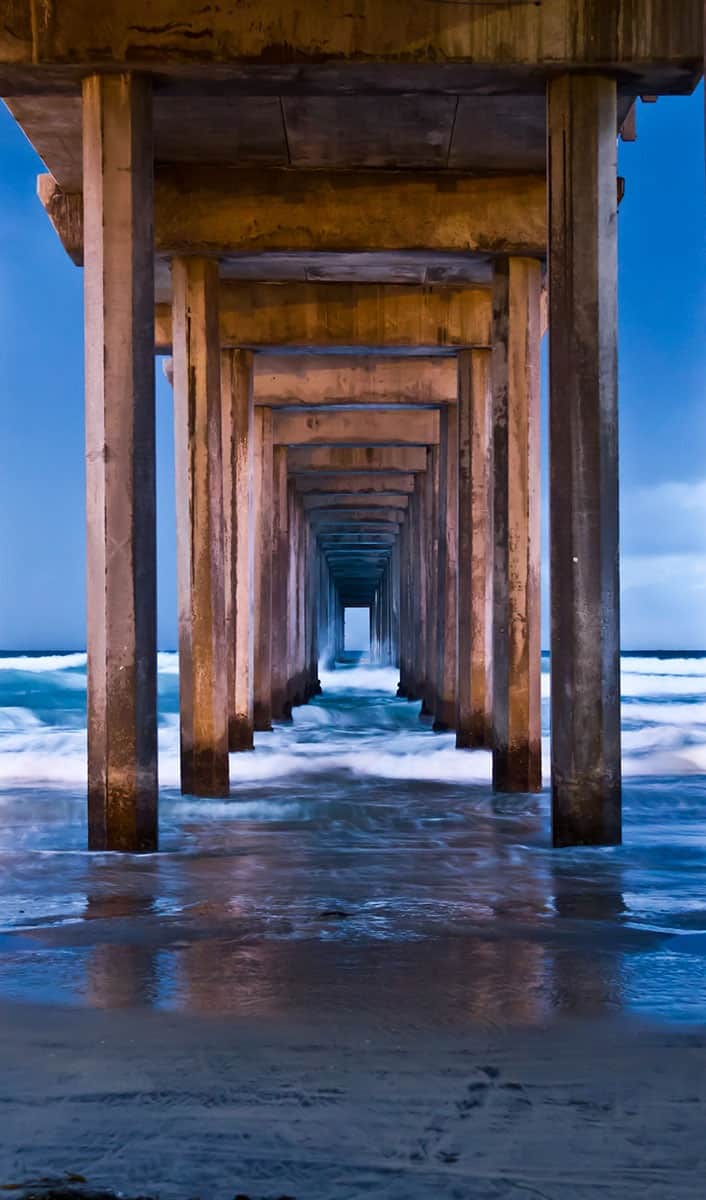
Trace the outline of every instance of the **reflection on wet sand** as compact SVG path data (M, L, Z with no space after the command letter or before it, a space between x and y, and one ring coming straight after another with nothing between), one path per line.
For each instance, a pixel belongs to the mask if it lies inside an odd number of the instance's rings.
M441 1026L471 1024L521 1026L541 1025L561 1015L592 1017L615 1014L622 1007L622 953L597 952L589 946L576 948L562 938L557 945L546 939L537 925L528 937L489 926L484 935L475 931L428 941L350 943L341 938L296 940L239 940L222 934L210 937L206 929L174 929L174 935L128 942L124 926L119 937L90 946L87 954L76 954L74 993L94 1008L156 1007L209 1016L286 1017L288 1013L304 1014L310 1009L350 1014L368 1012L381 1028L401 1018L413 1024L431 1018ZM108 900L89 899L85 916L93 920L136 919L145 912L145 902L115 895ZM622 897L602 895L604 917L610 903L620 912ZM581 915L602 911L590 908L590 896L581 892ZM574 898L565 893L558 902L569 906L572 921L576 916Z

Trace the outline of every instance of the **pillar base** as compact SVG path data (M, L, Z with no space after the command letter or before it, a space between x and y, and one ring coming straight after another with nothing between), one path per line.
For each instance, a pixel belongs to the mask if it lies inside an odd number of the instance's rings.
M200 753L192 753L181 758L181 794L191 795L201 798L227 798L230 793L228 756L214 756L208 749Z
M479 729L471 727L456 730L456 748L466 750L487 749L491 749L490 740L485 729Z
M536 794L542 792L542 776L541 753L527 753L525 749L514 753L500 751L496 749L493 755L493 789L499 792L521 794Z
M440 702L437 706L433 727L434 732L448 732L454 730L456 723L456 717L455 704L448 702Z
M247 718L235 718L230 721L229 726L229 752L239 752L252 751L254 748L254 736L253 723Z
M554 782L552 798L553 826L553 847L558 848L577 846L617 846L622 844L621 821L621 787L620 780L605 783L597 782L592 786L587 786L585 780Z
M102 818L106 804L102 789L97 797L89 790L88 798L89 812L88 835L88 850L96 852L153 853L158 850L157 806L156 795L152 790L137 799L132 791L125 797L122 807L114 787L111 792L108 816L121 809L128 814L128 819L122 826L113 819L106 828L106 821L93 819L97 813ZM137 810L137 827L134 819Z

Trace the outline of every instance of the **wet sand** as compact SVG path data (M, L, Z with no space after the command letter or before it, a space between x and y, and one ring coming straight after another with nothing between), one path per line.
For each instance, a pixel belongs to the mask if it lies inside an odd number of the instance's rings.
M441 1030L415 1023L404 1011L382 1029L353 1018L311 1013L309 1018L219 1020L141 1010L103 1012L4 1005L0 1009L0 1055L3 1063L0 1180L5 1187L49 1175L81 1173L91 1187L111 1187L126 1193L231 1200L238 1192L257 1200L285 1195L301 1200L418 1200L496 1200L533 1196L551 1200L633 1200L678 1200L703 1196L705 1168L706 1036L674 1029L651 1029L623 1021L553 1023L550 1028Z

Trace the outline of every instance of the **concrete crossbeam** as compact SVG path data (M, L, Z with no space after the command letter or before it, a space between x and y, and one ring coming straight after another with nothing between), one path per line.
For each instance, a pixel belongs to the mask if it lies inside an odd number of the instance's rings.
M438 350L491 345L492 299L488 289L476 287L419 288L396 285L358 284L261 284L230 280L220 282L221 345L248 348L331 349L360 348L372 351L388 349ZM155 318L155 345L159 353L171 353L171 308L158 303Z
M534 79L540 69L640 70L647 86L675 77L702 54L702 0L602 0L600 21L594 0L546 0L541 4L476 5L470 19L460 19L456 5L438 5L431 20L426 0L361 0L352 8L342 0L309 0L306 4L280 0L233 0L205 7L201 0L166 0L152 4L147 21L142 0L111 0L97 7L94 0L57 0L50 6L51 18L38 19L36 0L15 0L0 26L0 60L5 91L11 93L13 85L29 90L44 73L49 90L65 88L99 61L101 68L152 71L157 61L171 90L188 94L199 90L200 69L211 66L219 82L246 85L254 73L268 85L268 72L279 88L301 86L302 77L336 92L358 66L371 87L384 87L371 68L382 63L399 72L410 87L411 68L433 70L437 79L455 68L465 67L464 86L467 91L486 79L487 69L501 64L509 86Z
M405 474L422 472L426 469L426 451L424 447L372 447L345 446L341 447L290 447L288 451L288 466L290 473L298 475L321 472L328 473L363 473L371 471L400 472Z
M397 473L372 472L368 474L361 473L349 475L344 474L295 476L297 490L300 494L315 495L335 494L348 495L387 494L410 495L414 489L414 476Z
M326 253L385 253L424 249L432 252L473 254L502 253L544 254L546 250L546 184L542 175L476 175L366 171L340 172L236 169L191 165L159 168L155 182L155 249L157 256L202 255L221 259L231 254ZM39 195L65 248L76 263L82 260L81 203L74 193L61 193L51 175L41 175L38 184Z
M275 411L273 415L273 443L293 446L332 446L336 445L363 446L426 446L439 442L439 413L431 410L384 412L377 411L363 412L307 413Z
M296 406L375 405L435 405L455 403L457 394L456 364L453 358L369 358L358 356L320 356L310 355L277 357L261 354L255 359L254 390L255 404Z

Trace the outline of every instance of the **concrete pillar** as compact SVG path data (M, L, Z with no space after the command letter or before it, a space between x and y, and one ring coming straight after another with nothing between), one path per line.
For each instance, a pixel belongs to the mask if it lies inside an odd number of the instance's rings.
M386 667L392 664L392 619L391 570L389 559L384 570L382 582L383 592L383 660Z
M311 692L311 696L320 694L321 690L318 667L319 661L319 645L318 632L319 612L318 583L317 548L316 538L309 522L307 523L309 573L309 643L308 666Z
M296 684L297 702L300 706L308 701L306 673L306 522L300 498L297 496L296 505L299 534L298 532L296 567L297 613L297 625Z
M618 844L621 839L620 687L618 471L616 81L590 76L565 76L550 83L548 95L549 159L549 266L550 342L552 754L553 832L555 845Z
M410 603L411 597L412 560L411 556L412 526L415 496L410 497L406 517L401 526L396 544L398 550L399 572L399 609L398 656L400 675L397 693L399 697L410 698L413 691L411 649L410 641L411 625Z
M228 659L228 705L229 747L231 751L253 750L254 708L253 677L254 670L253 558L254 533L253 526L254 419L253 400L253 359L250 351L224 350L221 356L221 387L224 499L224 527L226 640Z
M191 258L172 261L174 394L180 694L181 758L181 791L204 797L226 796L229 791L228 737L228 655L226 642L223 483L221 441L220 345L218 295L219 289L218 264L211 260Z
M428 496L428 470L416 479L413 501L413 583L411 617L413 623L414 695L415 700L425 695L427 674L427 642L430 635L430 627L428 613L429 579L430 570L428 544L429 524L427 504Z
M273 572L271 629L272 649L271 678L272 682L271 709L273 719L287 719L292 715L287 695L287 667L288 621L289 617L287 587L289 543L288 514L288 484L287 447L278 445L273 448Z
M128 75L90 76L83 84L83 145L85 289L88 716L88 842L92 850L154 851L158 840L157 785L154 322L152 94L149 80Z
M255 622L254 645L254 728L259 731L270 731L272 727L272 589L273 554L273 463L272 410L268 407L258 407L255 411L254 536L254 602Z
M386 573L383 573L377 588L378 634L378 660L381 665L387 665L387 582Z
M289 537L288 572L288 611L289 615L288 626L288 703L290 707L299 704L297 673L298 669L298 649L299 627L298 604L298 551L300 531L299 513L294 482L288 481L288 515Z
M426 666L421 715L435 715L437 703L439 594L438 578L439 570L439 446L432 446L427 450L428 464L426 473L425 524L423 553L426 564L427 610Z
M308 591L307 524L301 502L294 486L291 482L288 487L290 532L289 555L289 578L290 658L289 701L292 706L303 705L309 697L308 688L307 654L309 645L307 634L307 595Z
M492 722L492 659L493 545L492 506L493 479L492 470L492 403L490 350L462 351L458 357L458 443L459 465L458 504L458 644L457 723L456 744L458 748L490 747Z
M314 542L310 524L307 519L305 523L304 537L305 541L304 566L304 655L305 693L307 701L318 692L318 668L317 664L315 579L314 574L315 565Z
M335 589L336 625L336 659L340 661L343 657L345 646L345 616L344 607L337 589Z
M329 671L334 667L336 638L335 631L335 592L324 553L319 550L320 574L320 599L321 605L319 613L320 618L319 655L324 670Z
M540 371L539 367L541 268L536 260L515 258L496 263L493 305L493 349L492 353L494 488L493 735L493 785L498 791L533 792L541 790L540 507Z
M401 569L400 540L398 535L391 549L390 575L391 597L391 663L399 669L400 663L401 596Z
M457 415L452 406L446 405L440 412L439 496L438 607L437 633L438 639L437 688L434 728L438 731L454 729L456 722L457 643L458 529L458 438Z

